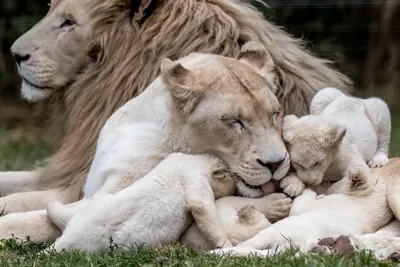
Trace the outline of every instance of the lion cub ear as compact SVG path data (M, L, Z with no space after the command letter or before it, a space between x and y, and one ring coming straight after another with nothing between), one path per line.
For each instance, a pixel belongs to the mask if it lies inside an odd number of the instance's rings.
M278 82L278 79L275 70L275 63L272 57L265 47L261 44L255 41L249 41L243 45L240 53L237 59L241 61L247 63L253 67L264 77L276 86Z
M325 136L324 136L322 141L324 145L326 148L336 146L340 144L344 137L346 133L346 129L344 126L335 124L334 125L330 125L326 127L325 132Z
M295 137L294 128L294 124L298 119L298 117L294 115L288 115L283 118L282 133L284 141L288 143L292 143L293 142Z
M179 111L184 114L188 114L193 111L193 110L203 95L201 91L194 89L196 80L196 76L192 71L185 68L179 63L173 61L167 58L161 62L161 74L162 78L172 97Z

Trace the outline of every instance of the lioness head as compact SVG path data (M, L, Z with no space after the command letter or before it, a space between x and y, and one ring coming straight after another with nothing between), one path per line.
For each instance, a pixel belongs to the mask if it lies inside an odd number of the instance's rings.
M24 98L32 102L39 101L49 96L55 90L61 90L75 79L78 74L88 63L88 56L86 50L92 31L91 24L89 18L86 2L91 2L87 0L78 1L74 0L52 0L50 9L47 15L37 24L30 30L15 41L11 48L11 51L16 61L20 75L22 78L22 86L21 90Z
M310 115L298 118L294 115L287 115L283 121L283 137L286 143L290 156L290 160L292 165L296 171L300 180L307 184L314 185L319 185L323 180L325 172L331 164L334 156L337 152L340 145L346 133L346 128L333 122L327 121L318 116Z
M238 59L230 58L214 55L198 54L194 53L176 63L166 58L162 63L161 75L172 97L175 109L174 113L185 126L182 130L192 153L208 153L213 154L221 158L227 163L231 170L239 176L237 183L239 193L247 196L256 197L272 192L274 188L271 179L280 180L287 172L290 164L288 154L281 136L282 114L280 104L271 90L277 85L273 59L263 46L254 42L244 44Z

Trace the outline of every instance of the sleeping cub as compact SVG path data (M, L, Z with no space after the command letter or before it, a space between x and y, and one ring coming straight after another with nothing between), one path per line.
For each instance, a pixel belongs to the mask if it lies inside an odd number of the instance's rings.
M231 243L227 236L221 222L215 206L215 199L234 194L234 183L224 163L217 158L209 155L187 155L179 153L171 154L144 177L130 186L114 194L103 193L85 201L79 208L75 216L69 217L76 212L70 212L68 208L77 209L74 205L64 205L58 202L49 204L48 209L48 214L51 219L60 229L64 230L62 236L56 240L53 248L57 251L75 249L90 252L103 252L109 250L109 237L113 239L115 243L128 248L134 245L160 245L176 242L181 234L185 231L194 219L202 234L217 247L232 247Z
M388 154L391 126L389 108L383 101L377 98L363 99L347 96L335 88L324 88L316 94L311 103L311 115L298 118L293 115L285 116L283 124L283 137L288 149L293 167L297 175L290 174L281 181L281 186L285 192L291 196L298 196L304 188L304 184L318 186L322 181L335 182L342 178L349 167L356 167L363 168L366 174L369 170L368 166L373 167L382 167L388 163ZM335 190L334 186L329 190Z

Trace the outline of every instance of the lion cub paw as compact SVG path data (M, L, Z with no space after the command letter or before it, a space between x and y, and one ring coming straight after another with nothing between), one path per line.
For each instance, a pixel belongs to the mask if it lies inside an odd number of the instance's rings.
M292 206L292 199L284 194L282 193L274 193L272 194L267 196L263 196L262 201L265 201L265 206L262 211L270 222L275 222L281 219L288 217Z
M369 167L374 168L378 168L382 167L387 164L388 164L389 160L389 159L386 154L381 153L377 153L373 158L368 164Z
M281 180L280 185L284 193L291 197L296 197L300 195L304 190L305 186L304 184L297 176L293 175L288 175Z

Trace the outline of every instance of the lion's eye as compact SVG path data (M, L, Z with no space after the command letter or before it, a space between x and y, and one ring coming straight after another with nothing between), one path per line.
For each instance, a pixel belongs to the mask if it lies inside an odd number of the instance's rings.
M244 125L242 121L240 120L234 120L233 123L234 124L238 125L242 131L244 129Z
M316 167L320 165L321 163L321 161L317 161L314 165L314 167Z
M69 27L70 27L76 24L75 21L71 20L73 19L66 18L64 22L60 25L60 28Z

